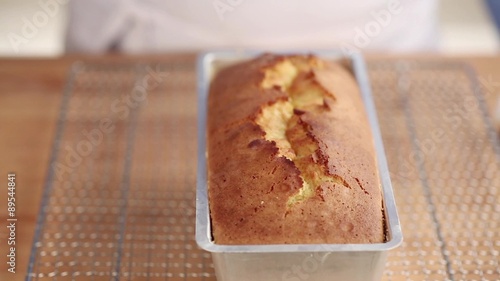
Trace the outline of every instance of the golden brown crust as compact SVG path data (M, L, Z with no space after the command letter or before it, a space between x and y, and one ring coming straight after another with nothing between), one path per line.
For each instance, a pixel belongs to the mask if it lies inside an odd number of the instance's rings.
M369 243L384 242L384 230L381 193L379 184L371 135L357 85L351 74L339 64L322 62L320 67L315 57L264 55L250 61L229 67L221 71L211 84L208 106L208 192L213 235L216 244L248 244ZM293 61L294 80L281 84L274 76L269 78L268 70L285 61ZM264 123L268 121L262 113L267 110L279 113L285 127ZM293 153L284 155L278 147L283 142L289 142ZM304 95L304 89L314 89ZM263 83L268 77L271 82Z

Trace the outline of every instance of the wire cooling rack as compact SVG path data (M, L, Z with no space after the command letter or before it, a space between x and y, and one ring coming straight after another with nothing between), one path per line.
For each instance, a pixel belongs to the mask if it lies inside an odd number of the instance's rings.
M137 64L102 64L76 63L70 71L61 110L26 280L215 280L210 255L198 249L194 241L196 143L196 88L194 62L187 59L183 61ZM370 62L369 71L404 235L404 244L389 255L383 280L500 280L499 254L500 250L500 146L488 117L481 86L468 66L457 63L437 63L410 61Z

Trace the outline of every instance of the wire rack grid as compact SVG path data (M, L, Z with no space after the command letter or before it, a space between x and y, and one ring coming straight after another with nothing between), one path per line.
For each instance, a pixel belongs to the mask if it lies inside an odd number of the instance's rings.
M116 64L76 63L69 74L61 110L26 280L215 280L210 255L198 249L194 240L196 145L196 88L194 63L190 60L158 63ZM499 254L500 250L500 146L490 122L477 78L468 66L460 63L436 63L412 61L369 62L369 72L405 240L403 245L389 254L384 280L500 280Z

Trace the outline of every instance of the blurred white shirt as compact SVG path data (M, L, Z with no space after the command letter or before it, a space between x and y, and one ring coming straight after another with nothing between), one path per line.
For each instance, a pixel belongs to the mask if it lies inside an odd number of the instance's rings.
M113 49L129 53L138 53L176 51L195 51L222 48L250 48L271 50L278 49L322 49L341 48L348 51L386 51L397 52L430 51L437 49L438 37L437 0L374 0L370 1L312 0L188 0L181 1L165 0L73 0L70 4L70 16L66 43L68 52L103 52Z

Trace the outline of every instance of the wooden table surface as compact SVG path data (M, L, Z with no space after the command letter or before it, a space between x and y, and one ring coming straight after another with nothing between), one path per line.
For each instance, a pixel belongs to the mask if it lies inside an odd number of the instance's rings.
M77 60L94 61L159 61L176 59L170 55L142 57L107 56L103 57L65 57L54 59L0 59L0 175L1 179L0 206L0 280L24 280L25 276L41 197L49 161L50 151L67 71L70 65ZM429 60L455 60L468 62L474 66L487 97L490 110L494 108L496 98L500 91L500 56L490 57L440 57L434 56L418 56L418 58ZM16 274L7 272L8 235L7 222L7 175L10 171L16 174L16 215L18 220L16 226ZM370 56L369 60L396 59L405 57Z

